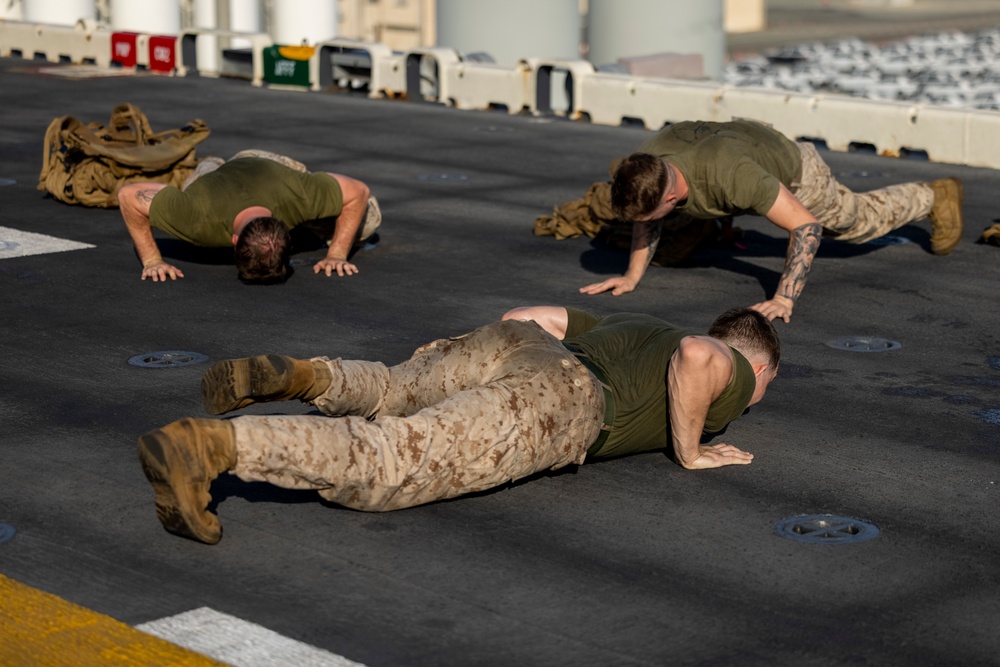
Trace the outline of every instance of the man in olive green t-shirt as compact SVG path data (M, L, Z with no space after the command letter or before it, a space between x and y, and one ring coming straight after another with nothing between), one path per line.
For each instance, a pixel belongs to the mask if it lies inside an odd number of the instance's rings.
M360 181L340 174L306 172L304 166L289 159L267 153L272 157L237 157L214 168L181 189L156 183L132 183L121 188L118 197L123 217L143 267L141 278L162 281L184 277L181 270L163 261L152 233L156 228L195 245L206 247L234 247L236 263L241 280L258 283L281 282L287 278L291 245L290 230L301 223L336 218L336 224L325 258L314 264L314 272L344 276L357 273L357 267L347 259L353 245L372 233L380 220L380 213L367 185Z
M311 404L325 415L240 416L230 420L184 419L139 437L139 455L145 472L155 491L158 517L168 531L212 544L222 537L218 518L207 510L212 479L227 471L246 481L262 481L286 488L315 490L328 501L364 511L389 511L489 489L539 472L589 460L665 448L682 467L696 469L751 463L753 455L729 444L701 445L702 434L719 431L761 399L777 371L781 347L773 327L763 315L749 308L735 309L716 318L707 336L685 331L649 315L625 314L598 317L570 308L530 307L511 310L501 320L466 335L430 343L417 350L409 360L390 368L378 362L320 358L307 360L271 355L217 362L203 375L202 390L205 411L216 416L258 402L298 399Z
M695 121L676 123L661 130L617 166L610 190L611 207L622 221L633 222L631 256L626 274L582 287L581 293L595 294L610 290L616 296L633 290L639 283L655 253L663 222L682 218L708 220L747 214L761 215L790 234L785 266L774 297L753 306L772 320L778 316L788 323L795 303L803 289L822 235L853 243L868 242L910 222L929 217L932 225L931 249L935 254L948 255L962 237L962 185L956 178L943 179L929 183L903 183L864 193L854 193L838 183L811 143L793 141L762 123L745 120L722 123Z

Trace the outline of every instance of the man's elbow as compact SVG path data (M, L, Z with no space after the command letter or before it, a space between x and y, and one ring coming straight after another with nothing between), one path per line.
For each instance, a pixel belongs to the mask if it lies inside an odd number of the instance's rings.
M354 186L352 189L351 198L353 202L360 206L366 206L371 193L369 186L364 182L354 179Z

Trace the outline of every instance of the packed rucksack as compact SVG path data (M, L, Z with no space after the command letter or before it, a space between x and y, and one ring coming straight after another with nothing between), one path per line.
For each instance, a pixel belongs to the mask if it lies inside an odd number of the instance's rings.
M196 119L180 128L154 133L145 114L138 107L125 103L114 108L107 126L94 122L86 124L71 116L56 118L50 123L45 136L42 167L37 188L66 203L97 207L117 207L117 191L122 185L132 182L156 182L180 187L196 166L195 146L209 136L209 129L203 121Z

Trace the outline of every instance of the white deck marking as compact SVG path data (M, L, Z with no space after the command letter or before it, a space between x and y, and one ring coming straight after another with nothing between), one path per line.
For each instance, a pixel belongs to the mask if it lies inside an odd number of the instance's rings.
M4 259L34 255L69 251L96 247L96 246L31 232L27 232L5 227L0 227L0 259Z
M294 665L298 667L365 667L361 664L335 654L283 636L266 628L214 610L206 606L186 612L135 626L139 630L158 637L211 658L239 667L272 667L276 665Z
M125 68L100 67L93 65L65 65L61 66L43 67L38 68L37 73L68 78L93 78L110 77L135 76L137 72L133 69Z

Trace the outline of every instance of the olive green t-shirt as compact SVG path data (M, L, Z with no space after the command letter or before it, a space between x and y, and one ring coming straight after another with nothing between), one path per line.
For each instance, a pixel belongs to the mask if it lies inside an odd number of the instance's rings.
M242 158L222 164L218 169L199 178L183 191L175 187L166 187L155 195L150 206L150 221L152 226L195 245L209 247L232 247L233 222L237 214L250 206L264 206L290 229L301 223L340 215L343 203L342 191L337 180L325 173L301 173L271 160L260 158Z
M671 357L684 337L699 334L683 330L650 315L625 313L601 317L568 307L568 325L564 342L582 350L605 374L615 400L615 418L611 433L602 448L590 457L602 458L671 447L667 392L667 372ZM742 414L750 403L756 384L752 367L742 354L732 349L735 362L733 377L720 396L711 404L704 426L704 433L716 433Z
M638 152L655 155L676 166L686 180L689 189L687 199L674 209L697 219L712 219L730 215L753 214L765 216L777 199L780 184L790 186L797 176L801 166L801 154L798 145L779 132L754 121L713 122L688 121L669 125L639 147Z

